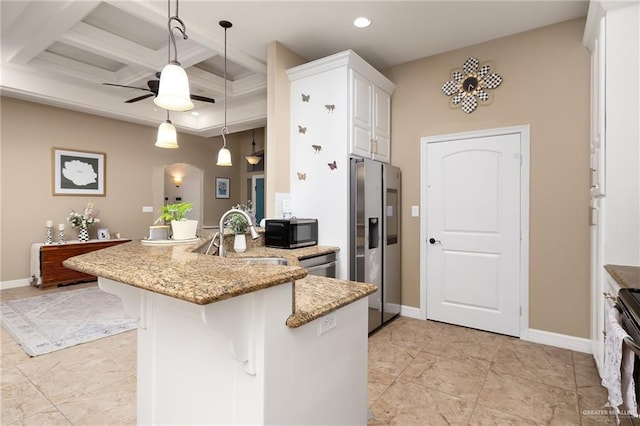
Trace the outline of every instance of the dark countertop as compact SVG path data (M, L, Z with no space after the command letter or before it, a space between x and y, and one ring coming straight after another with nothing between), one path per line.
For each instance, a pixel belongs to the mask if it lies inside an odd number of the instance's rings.
M617 265L605 265L604 267L607 272L611 275L621 288L640 288L640 267L635 266Z

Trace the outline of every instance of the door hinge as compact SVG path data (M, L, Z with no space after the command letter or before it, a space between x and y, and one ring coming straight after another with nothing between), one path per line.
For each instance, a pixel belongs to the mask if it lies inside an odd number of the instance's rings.
M522 316L522 306L520 306L519 309L519 315Z

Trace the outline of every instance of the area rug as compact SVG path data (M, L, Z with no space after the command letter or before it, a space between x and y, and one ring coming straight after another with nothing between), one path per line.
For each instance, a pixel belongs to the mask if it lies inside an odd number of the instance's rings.
M136 321L125 313L121 301L117 296L109 294L96 287L77 289L21 299L4 301L1 304L1 321L3 326L28 355L33 357L113 335L136 328Z

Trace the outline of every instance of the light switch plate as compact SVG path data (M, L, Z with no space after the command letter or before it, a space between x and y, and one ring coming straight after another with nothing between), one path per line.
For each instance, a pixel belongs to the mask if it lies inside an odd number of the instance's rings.
M412 217L419 217L419 206L415 205L414 205L412 206L411 207L411 213Z
M153 206L143 206L142 208L142 212L145 213L153 213Z

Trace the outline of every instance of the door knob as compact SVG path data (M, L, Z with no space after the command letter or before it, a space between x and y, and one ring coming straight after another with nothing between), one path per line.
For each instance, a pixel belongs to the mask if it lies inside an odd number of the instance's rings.
M434 244L441 244L441 241L440 240L436 240L436 239L432 237L429 239L429 243L433 245Z

